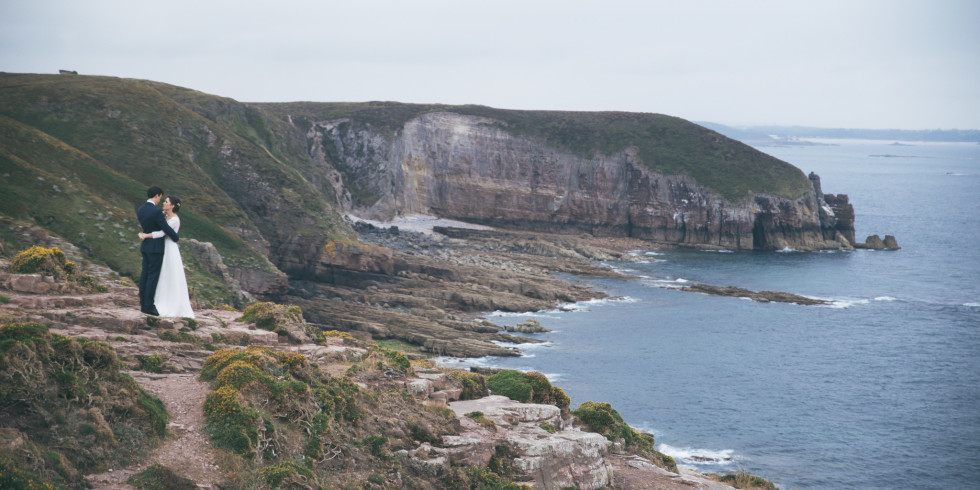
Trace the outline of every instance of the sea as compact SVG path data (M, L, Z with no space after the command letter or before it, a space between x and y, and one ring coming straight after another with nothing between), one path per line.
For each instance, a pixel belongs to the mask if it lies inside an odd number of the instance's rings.
M896 251L770 252L710 252L687 250L635 250L640 262L605 263L629 278L564 277L591 285L611 296L553 310L520 314L493 312L486 318L503 326L534 318L552 332L533 335L547 342L524 348L521 358L439 359L446 367L476 365L543 372L572 398L572 408L588 400L610 402L630 425L654 434L658 450L703 472L723 474L745 471L770 480L783 489L899 488L934 489L980 488L980 145L821 139L812 145L764 146L760 150L820 176L824 192L848 194L855 210L857 237L893 234L902 248ZM751 289L783 291L831 301L829 306L804 306L682 292L679 287L692 282Z

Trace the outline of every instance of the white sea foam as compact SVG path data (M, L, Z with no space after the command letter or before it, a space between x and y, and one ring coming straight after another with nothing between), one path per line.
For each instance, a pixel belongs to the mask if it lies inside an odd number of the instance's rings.
M701 252L710 253L734 253L734 251L732 250L722 249L724 250L701 250Z
M660 256L665 254L659 252L643 250L631 250L626 253L632 256Z
M471 367L487 367L491 365L492 357L468 358L463 358L444 356L431 358L432 360L437 366L454 369L468 369Z
M497 310L486 315L486 317L497 317L501 318L522 317L554 318L561 318L554 314L559 312L559 310L543 310L536 312L506 312Z
M964 303L964 305L963 306L976 308L979 307L980 307L980 302L972 302L968 303Z
M785 248L778 250L775 251L778 253L783 253L796 252L800 252L799 250L788 247L785 247Z
M586 312L591 311L592 307L611 305L619 303L633 303L637 301L636 299L628 296L613 296L615 297L598 298L572 303L566 303L559 306L558 311Z
M685 284L691 281L683 278L667 278L649 278L646 280L642 281L642 284L654 287L669 289L681 289Z
M734 463L734 450L729 449L721 450L717 450L686 448L680 448L661 443L658 445L657 450L667 455L672 457L679 463L702 465L729 465Z
M896 298L888 296L880 296L873 299L876 301L882 301L887 302L896 301Z
M435 216L416 214L409 214L390 221L379 221L361 218L351 215L345 216L355 222L365 222L380 228L389 228L396 225L400 230L429 234L433 234L433 227L440 226L484 230L492 229L486 226L440 218Z
M815 299L820 299L825 301L829 301L830 303L824 306L832 308L845 309L853 306L860 305L865 305L870 303L870 301L866 299L832 299L812 297L810 298Z
M524 354L524 351L546 347L550 347L554 346L554 342L549 341L538 343L516 343L492 340L491 342L499 346L509 348L516 348L522 352L522 357L533 357L533 355L528 354Z

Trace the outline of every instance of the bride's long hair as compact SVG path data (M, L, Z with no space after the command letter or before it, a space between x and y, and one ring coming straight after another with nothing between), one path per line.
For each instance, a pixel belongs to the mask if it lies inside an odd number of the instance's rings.
M172 206L172 210L175 214L179 212L180 206L180 199L175 196L167 196L167 199L169 199Z

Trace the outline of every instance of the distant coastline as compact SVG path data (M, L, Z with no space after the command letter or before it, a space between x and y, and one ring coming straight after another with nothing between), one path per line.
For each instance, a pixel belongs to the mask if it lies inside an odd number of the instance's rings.
M697 122L701 125L731 138L756 146L789 145L819 145L868 142L892 142L902 145L949 143L980 144L980 130L971 129L925 130L868 129L822 128L795 126L731 126L710 122Z

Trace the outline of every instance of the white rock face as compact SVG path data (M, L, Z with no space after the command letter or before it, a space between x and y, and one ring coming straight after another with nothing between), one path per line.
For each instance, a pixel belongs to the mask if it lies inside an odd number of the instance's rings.
M552 405L521 403L502 396L489 396L481 399L455 402L450 405L460 419L463 429L458 436L443 436L444 448L433 448L435 452L443 451L453 461L465 464L485 466L494 454L496 446L505 446L518 455L513 461L518 472L514 481L530 484L537 488L564 488L573 486L583 489L602 488L612 482L612 468L605 458L611 443L602 435L566 428L559 409ZM464 416L476 411L481 412L496 424L496 432ZM539 426L549 424L557 429L554 435Z

